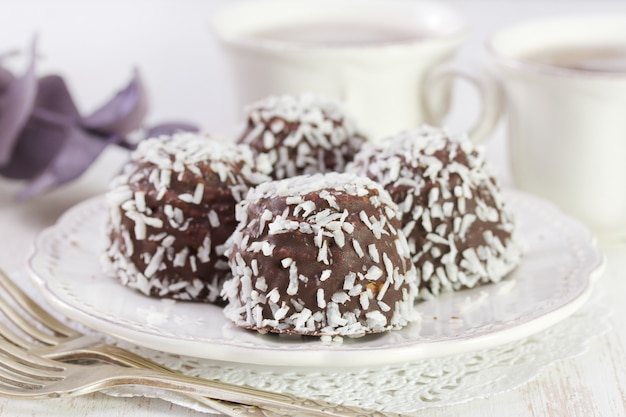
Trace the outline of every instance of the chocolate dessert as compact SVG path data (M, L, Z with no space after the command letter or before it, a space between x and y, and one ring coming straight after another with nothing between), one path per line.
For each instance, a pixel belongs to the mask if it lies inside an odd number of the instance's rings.
M329 173L301 176L265 183L253 188L237 208L238 227L229 241L227 253L234 277L224 284L224 294L228 301L225 312L228 317L241 327L267 332L323 336L357 336L403 327L416 318L413 306L417 291L417 283L406 240L399 231L400 225L396 207L389 195L380 185L367 178L349 174Z
M426 297L445 291L453 291L501 280L520 263L521 251L517 237L515 219L508 209L495 177L490 172L481 149L476 147L464 136L450 137L445 130L424 126L419 129L405 132L377 143L365 145L347 171L367 176L381 183L401 210L402 230L406 236L420 282L420 296Z
M255 170L251 151L245 147L194 134L185 133L167 137L152 138L141 142L123 171L112 183L106 198L109 214L107 233L109 240L105 255L107 268L121 283L147 295L185 300L221 303L220 293L223 281L231 274L221 246L236 228L235 205L243 197L250 187L269 179Z
M249 105L246 109L246 126L237 142L249 145L259 161L274 179L282 179L302 174L313 174L334 171L341 172L365 140L359 133L354 123L345 113L341 106L336 101L311 94L272 96Z

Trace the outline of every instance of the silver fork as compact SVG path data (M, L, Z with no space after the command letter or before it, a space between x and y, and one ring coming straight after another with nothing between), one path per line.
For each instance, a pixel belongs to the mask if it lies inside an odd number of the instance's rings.
M117 346L103 344L98 338L88 337L65 325L45 311L16 286L10 278L0 271L0 285L15 303L0 296L0 309L26 338L6 326L0 321L0 381L0 395L24 398L42 398L64 396L74 396L122 385L140 385L169 390L192 396L215 410L231 416L267 416L262 407L272 412L302 415L347 416L380 416L389 415L375 411L312 400L214 381L185 376ZM105 363L66 363L65 360L95 359ZM29 315L28 319L18 312L13 304L18 304L21 310Z
M114 345L102 343L102 337L85 335L59 321L42 308L24 292L0 268L0 288L5 292L0 294L0 311L17 330L24 334L19 335L7 327L4 321L0 320L0 334L8 341L23 349L47 358L61 361L86 360L95 360L121 366L154 369L166 372L176 372L155 362L127 350ZM190 399L215 411L231 417L269 417L264 409L244 404L227 402L199 396L187 395Z
M235 385L146 368L126 368L106 363L89 364L75 363L67 363L42 357L13 344L5 339L0 339L0 395L25 399L39 399L78 396L118 386L137 386L152 387L181 393L197 395L233 402L241 401L259 407L266 407L284 413L300 415L345 417L352 416L371 416L382 417L389 414L329 403L319 400L309 400L286 394L268 392L249 387Z
M26 399L40 399L78 396L118 386L138 386L153 387L183 393L205 396L233 402L241 401L261 407L271 407L284 412L302 413L323 416L375 415L371 413L364 414L345 406L327 404L321 401L304 400L290 395L266 392L252 388L227 384L219 382L143 368L123 368L105 363L92 364L68 363L52 360L35 355L2 339L0 343L0 394L12 397Z

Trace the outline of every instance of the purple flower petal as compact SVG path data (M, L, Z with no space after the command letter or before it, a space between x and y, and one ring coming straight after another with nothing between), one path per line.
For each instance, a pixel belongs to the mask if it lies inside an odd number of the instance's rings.
M131 80L127 87L118 93L109 101L100 108L90 115L82 119L82 126L93 131L109 134L114 134L120 137L124 137L134 130L140 127L148 109L147 95L145 89L138 72L135 71Z
M109 141L104 140L100 137L89 133L79 128L70 128L60 149L53 157L47 165L45 169L18 194L18 199L27 199L50 190L58 186L73 180L86 171L91 164L109 144Z
M6 86L1 93L0 98L0 167L9 162L18 138L19 133L27 121L34 104L37 88L37 84L35 74L35 44L33 44L29 65L22 76L12 79ZM2 78L7 79L6 74Z

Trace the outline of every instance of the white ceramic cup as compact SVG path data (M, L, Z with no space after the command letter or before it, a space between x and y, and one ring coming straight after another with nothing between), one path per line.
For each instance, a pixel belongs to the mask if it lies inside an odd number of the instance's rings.
M565 211L581 219L602 235L626 232L626 61L620 63L619 50L626 56L626 15L571 15L545 18L522 22L502 30L489 39L488 47L497 64L505 92L508 124L508 143L513 180L516 186L554 201ZM607 51L616 52L613 57L602 56Z
M292 94L311 92L339 99L372 141L424 123L441 125L450 105L452 78L461 77L477 86L483 103L476 123L469 134L478 141L487 136L497 122L497 94L488 83L462 69L448 66L467 34L467 24L462 15L447 5L420 1L392 0L318 0L312 1L280 0L233 2L212 17L211 26L230 63L235 84L236 104L240 113L244 106L269 95Z

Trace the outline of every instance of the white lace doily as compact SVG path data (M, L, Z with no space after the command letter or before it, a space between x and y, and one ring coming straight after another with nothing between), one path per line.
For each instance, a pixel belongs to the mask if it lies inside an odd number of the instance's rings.
M353 405L380 411L414 415L426 408L456 404L495 395L518 387L533 379L546 367L556 361L580 355L586 351L592 339L608 331L610 309L599 301L597 293L586 306L569 318L542 332L515 342L484 350L402 364L381 367L313 370L309 368L284 369L241 364L234 364L174 355L122 343L120 345L167 366L187 374L284 393L288 393L312 399L320 399L347 405ZM141 395L157 396L197 410L211 412L199 405L173 396L169 398L142 391ZM110 395L130 395L129 391L109 391Z

